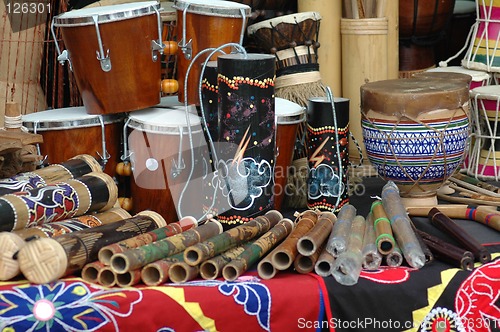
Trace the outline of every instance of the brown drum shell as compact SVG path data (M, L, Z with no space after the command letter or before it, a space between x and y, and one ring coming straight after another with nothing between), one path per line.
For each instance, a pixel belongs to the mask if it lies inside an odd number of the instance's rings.
M216 48L228 43L239 43L240 41L242 27L244 23L242 18L225 17L204 15L188 12L186 14L186 39L192 43L192 59L200 52L208 48ZM199 57L192 66L189 72L187 93L188 99L188 104L200 105L198 90L201 67L210 52L207 52ZM186 59L180 47L177 56L177 60L179 83L178 97L180 102L184 102L184 82L191 60ZM177 36L182 37L183 22L182 11L178 10L177 21ZM222 49L226 53L231 53L231 47ZM217 59L218 53L211 57L213 61Z
M104 72L101 68L100 62L96 59L96 51L99 49L94 25L78 26L60 26L64 43L70 54L70 58L75 76L87 113L92 114L103 114L127 112L146 108L158 104L160 100L161 76L161 62L159 58L155 63L152 59L151 40L158 40L158 23L156 15L147 15L140 17L99 24L99 28L103 44L104 52L109 51L112 69L108 72Z
M92 155L96 160L101 161L102 149L102 137L100 124L92 127L75 127L64 129L39 131L43 138L43 142L40 146L42 156L48 156L46 161L50 164L55 164L62 163L77 155L86 154ZM116 174L116 166L120 159L120 146L123 121L117 121L110 123L104 125L106 145L106 149L110 157L103 171L112 177Z
M455 0L424 0L416 1L417 7L414 0L399 0L399 38L412 37L422 37L431 36L441 32L446 26L453 14Z

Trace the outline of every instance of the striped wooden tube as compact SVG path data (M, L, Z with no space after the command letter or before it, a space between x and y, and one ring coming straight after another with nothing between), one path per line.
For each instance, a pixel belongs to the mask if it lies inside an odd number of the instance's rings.
M197 227L164 239L135 248L130 249L112 256L110 260L110 265L115 272L122 273L140 268L155 261L165 258L183 251L190 246L213 237L221 233L223 229L221 224L218 221L212 220Z
M259 238L247 248L235 259L231 260L222 270L222 275L225 280L232 281L236 280L240 276L247 271L247 269L257 262L262 257L268 253L278 243L288 236L292 231L294 227L294 223L289 219L285 218L280 221L273 227Z
M102 171L101 167L97 161L91 155L78 155L65 162L58 164L52 164L46 167L38 169L34 171L21 173L9 178L4 179L0 179L0 195L29 190L45 186L49 184L60 182L80 177L91 172L98 172Z
M334 213L330 212L322 212L318 218L317 223L303 236L298 240L297 245L297 249L299 253L305 256L309 256L316 252L323 242L328 238L337 219Z
M202 262L234 247L246 242L263 234L266 232L283 219L282 214L275 210L271 210L263 216L259 216L250 221L227 230L220 234L212 238L189 247L185 249L184 254L185 262L193 266L198 265Z
M98 257L101 262L109 266L111 257L115 254L123 252L126 250L139 247L180 233L195 227L197 226L197 220L193 217L185 217L177 222L170 223L165 226L120 242L111 244L102 248L98 253Z
M298 253L297 244L300 238L306 235L314 226L317 220L317 216L315 212L314 214L311 214L299 216L296 226L290 235L280 244L278 246L274 252L274 254L270 257L271 263L276 269L281 270L285 270L291 266L295 258Z
M199 274L199 266L192 266L184 262L176 262L171 265L169 273L170 280L175 283L183 283L196 278Z
M208 280L213 280L221 276L223 267L229 263L232 260L236 258L247 248L248 248L253 241L250 241L246 243L228 250L210 259L206 260L200 264L200 275L203 279Z
M141 279L143 283L149 286L157 286L166 282L169 280L169 271L171 266L175 263L183 260L183 251L176 254L163 259L158 260L148 264L144 266L141 270Z
M389 220L382 204L382 200L377 200L372 203L371 207L371 211L373 214L373 222L375 230L375 234L376 238L375 241L378 249L381 254L386 255L392 251L394 247L395 241L393 234L390 220Z
M45 223L67 219L77 216L96 211L104 211L109 209L116 203L118 191L117 187L113 179L107 174L100 172L92 172L77 179L73 179L34 189L24 192L4 195L0 197L0 215L2 215L2 219L0 223L0 231L8 231L17 230Z
M82 269L81 274L82 279L86 281L87 282L96 284L99 283L98 279L98 275L100 270L105 267L105 265L98 261L94 261L94 262L87 263Z
M0 232L0 280L8 280L18 275L20 272L18 261L14 257L17 252L26 244L25 240L31 237L44 238L50 238L80 230L98 226L129 218L131 217L128 212L120 208L112 208L107 211L81 216L66 220L39 225L28 228L10 232Z
M97 260L98 251L105 245L123 240L165 225L164 219L158 214L152 211L143 211L130 218L92 228L74 232L53 238L44 238L28 242L19 252L18 257L20 270L29 281L36 283L46 283L54 281L64 276L82 269L85 264Z

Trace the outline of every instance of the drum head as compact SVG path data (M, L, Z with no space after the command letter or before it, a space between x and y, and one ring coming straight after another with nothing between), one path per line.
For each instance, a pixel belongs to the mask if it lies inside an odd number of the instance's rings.
M23 125L31 131L37 130L37 131L60 130L75 128L93 127L101 125L101 119L104 124L114 123L122 120L124 118L120 115L95 115L87 114L84 106L80 107L70 107L43 111L27 114L22 116Z
M472 89L470 93L471 98L485 99L492 100L496 100L500 99L500 86L496 85L490 85L488 86L483 86Z
M489 79L491 75L487 72L474 70L465 68L460 66L452 66L448 67L439 67L430 69L425 72L448 72L464 74L469 75L472 77L472 81L476 82L480 82Z
M247 27L247 31L249 35L253 34L258 30L262 28L267 28L271 29L279 24L283 23L290 24L295 24L300 23L309 19L314 20L312 21L317 21L321 20L321 15L317 12L303 12L299 13L296 13L277 17L253 24Z
M275 110L276 122L279 124L293 124L303 122L305 119L305 107L293 102L286 99L280 98L275 98Z
M128 126L131 128L147 132L171 135L187 134L189 133L188 128L186 113L185 111L180 109L158 108L149 108L147 109L133 112L129 114L129 119ZM200 118L192 113L188 113L189 123L192 133L197 133L202 131Z
M139 2L97 7L92 7L74 10L69 11L54 17L54 26L81 26L94 24L93 17L97 15L98 19L98 23L105 23L109 22L129 19L146 15L152 14L159 10L160 6L157 1L149 1L145 2Z
M173 8L182 11L187 8L187 12L196 14L212 16L233 17L242 17L241 12L242 8L244 10L247 17L251 14L251 8L247 5L230 1L216 0L175 0L174 3Z

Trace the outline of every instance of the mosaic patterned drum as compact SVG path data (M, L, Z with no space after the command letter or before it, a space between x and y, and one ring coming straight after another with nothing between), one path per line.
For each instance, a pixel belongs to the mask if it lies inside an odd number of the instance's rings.
M500 0L476 0L476 23L472 26L471 31L472 37L471 42L462 61L462 65L466 68L491 72L500 72L500 59L499 55L500 51L499 47L500 27Z
M384 179L394 181L398 187L403 198L411 200L412 205L437 203L436 191L453 173L463 161L470 131L469 116L469 86L463 82L455 81L434 80L427 78L410 78L372 82L361 86L361 104L363 136L369 160Z
M500 131L499 124L500 116L499 112L500 102L500 86L496 85L480 87L474 89L470 92L471 100L472 141L467 159L467 174L483 180L493 180L498 181L500 178Z

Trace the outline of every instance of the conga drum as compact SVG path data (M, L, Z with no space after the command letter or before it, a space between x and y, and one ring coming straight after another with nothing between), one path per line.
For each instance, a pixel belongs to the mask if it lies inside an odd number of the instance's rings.
M444 37L444 31L453 14L455 0L399 0L399 63L400 77L411 77L413 73L435 67L436 61L434 48Z
M22 116L23 124L30 132L42 134L44 142L39 146L41 155L46 157L47 164L62 163L77 155L84 154L89 154L98 160L106 174L115 176L115 169L120 157L120 150L121 134L123 123L123 116L118 114L100 115L88 114L83 106L48 110L29 114Z
M146 210L151 210L160 214L168 223L177 221L183 216L189 215L199 219L203 214L203 191L205 171L206 146L199 117L180 109L149 108L129 114L125 127L128 132L127 145L125 152L129 156L132 167L131 192L134 213Z
M500 116L499 112L500 102L500 86L496 85L477 87L470 92L471 100L472 140L467 159L467 173L470 175L482 180L491 180L498 181L500 178L500 131L499 124Z
M289 169L293 161L295 146L295 142L297 137L299 126L305 122L305 108L295 103L282 98L275 98L276 131L275 165L274 172L274 203L275 209L280 210L284 199L286 195L286 187Z
M500 57L498 57L500 51L499 47L500 27L500 14L499 10L500 6L500 0L476 0L477 19L471 30L472 39L461 64L466 68L491 72L500 72Z
M211 52L200 53L210 48L214 49L228 43L243 43L243 38L248 18L251 13L251 8L246 5L230 1L214 0L175 0L173 6L177 11L177 35L179 40L178 65L179 88L178 93L179 101L185 102L185 96L187 92L187 103L199 105L198 88L200 84L200 75L201 65ZM186 75L188 78L188 86L184 87ZM224 52L228 53L232 50L225 47ZM215 54L210 60L215 60L219 54ZM192 64L192 60L199 54L196 62ZM188 66L192 66L188 74Z
M428 205L437 204L437 191L443 184L463 162L470 133L469 112L469 85L463 82L424 78L411 78L371 82L361 86L361 104L363 136L368 158L381 177L388 181L393 181L398 187L404 203Z
M178 41L176 24L177 14L172 2L162 1L160 15L162 23L162 40L165 44L165 49L164 47L161 63L161 78L169 80L177 80L177 54L178 48L177 43Z
M103 114L127 112L154 106L160 102L161 80L161 53L163 49L159 9L159 4L155 1L148 1L107 6L86 8L69 11L53 18L53 26L60 27L66 51L59 56L60 60L67 59L72 69L87 112L91 114Z

